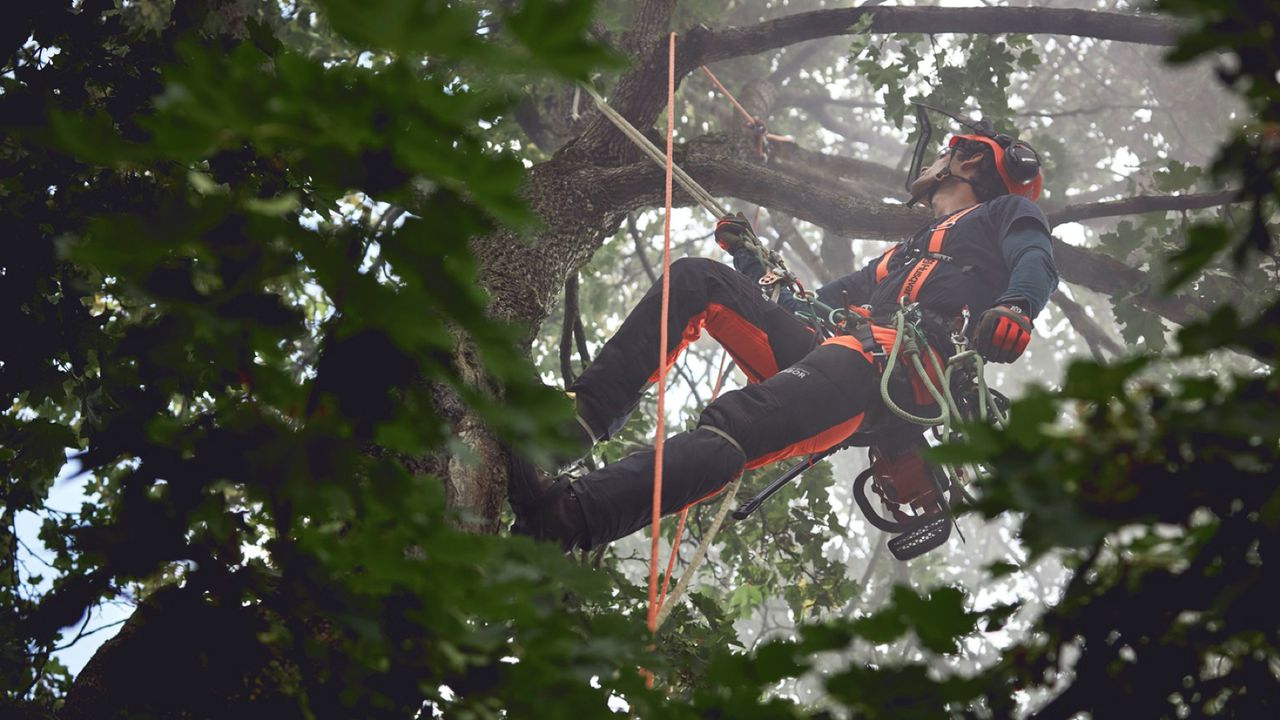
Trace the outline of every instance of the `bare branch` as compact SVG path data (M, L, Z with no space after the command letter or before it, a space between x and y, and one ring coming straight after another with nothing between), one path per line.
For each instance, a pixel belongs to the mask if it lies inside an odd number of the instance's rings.
M1139 196L1117 200L1085 204L1069 205L1048 214L1051 224L1055 226L1061 224L1105 217L1163 211L1195 210L1232 204L1240 194L1238 190L1228 190L1219 192L1181 195Z
M1085 339L1094 357L1099 363L1106 360L1103 349L1115 356L1123 354L1123 350L1087 312L1082 306L1058 290L1053 293L1050 299L1061 309L1074 329Z
M800 260L814 275L820 284L831 283L835 278L832 272L815 252L810 247L796 226L794 218L784 213L770 211L769 219L777 230L779 238Z
M1112 12L1034 7L947 8L933 7L858 7L821 10L796 14L750 26L715 31L706 43L702 63L755 54L811 39L847 34L858 21L869 14L872 18L871 33L947 33L992 34L1014 33L1068 35L1163 46L1173 45L1183 24L1166 18Z

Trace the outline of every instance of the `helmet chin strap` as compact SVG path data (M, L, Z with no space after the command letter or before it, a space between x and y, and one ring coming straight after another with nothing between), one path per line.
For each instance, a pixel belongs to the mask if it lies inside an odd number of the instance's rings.
M909 202L908 208L923 199L931 205L934 196L948 179L953 179L968 184L976 189L976 185L968 178L953 174L951 170L951 162L954 158L955 149L949 147L947 165L934 176L935 182L927 189L913 196Z

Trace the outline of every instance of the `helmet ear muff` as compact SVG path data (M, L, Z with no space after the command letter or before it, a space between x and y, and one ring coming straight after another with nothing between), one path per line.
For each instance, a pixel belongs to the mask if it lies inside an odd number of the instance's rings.
M1003 166L1006 174L1010 179L1020 184L1024 184L1033 180L1039 173L1041 163L1037 152L1028 144L1014 140L1004 150Z
M1038 153L1027 143L1014 139L1007 135L1000 134L993 137L978 135L953 136L950 142L952 146L961 138L981 142L993 149L996 168L1009 194L1020 195L1034 201L1039 197L1042 184L1041 167Z

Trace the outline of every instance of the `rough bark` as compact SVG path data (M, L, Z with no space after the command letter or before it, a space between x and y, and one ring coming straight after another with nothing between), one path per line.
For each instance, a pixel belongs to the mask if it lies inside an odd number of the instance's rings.
M58 715L60 720L93 720L117 717L150 717L164 720L197 717L269 717L285 719L303 716L295 700L282 692L279 678L288 673L285 663L257 638L270 627L262 610L234 604L218 603L175 586L157 591L141 603L119 633L98 650L77 677Z

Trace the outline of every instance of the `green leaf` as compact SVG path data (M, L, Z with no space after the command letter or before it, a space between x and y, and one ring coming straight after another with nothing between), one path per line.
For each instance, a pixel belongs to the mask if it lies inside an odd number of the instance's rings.
M1215 256L1225 249L1231 239L1227 230L1223 225L1198 223L1190 228L1187 233L1187 246L1182 250L1171 257L1169 261L1171 272L1164 285L1164 292L1171 292L1182 286L1212 261Z
M1121 333L1126 342L1132 345L1142 345L1149 351L1158 352L1166 348L1165 326L1161 317L1155 313L1140 307L1136 303L1120 298L1114 298L1113 309L1116 318L1121 324Z

